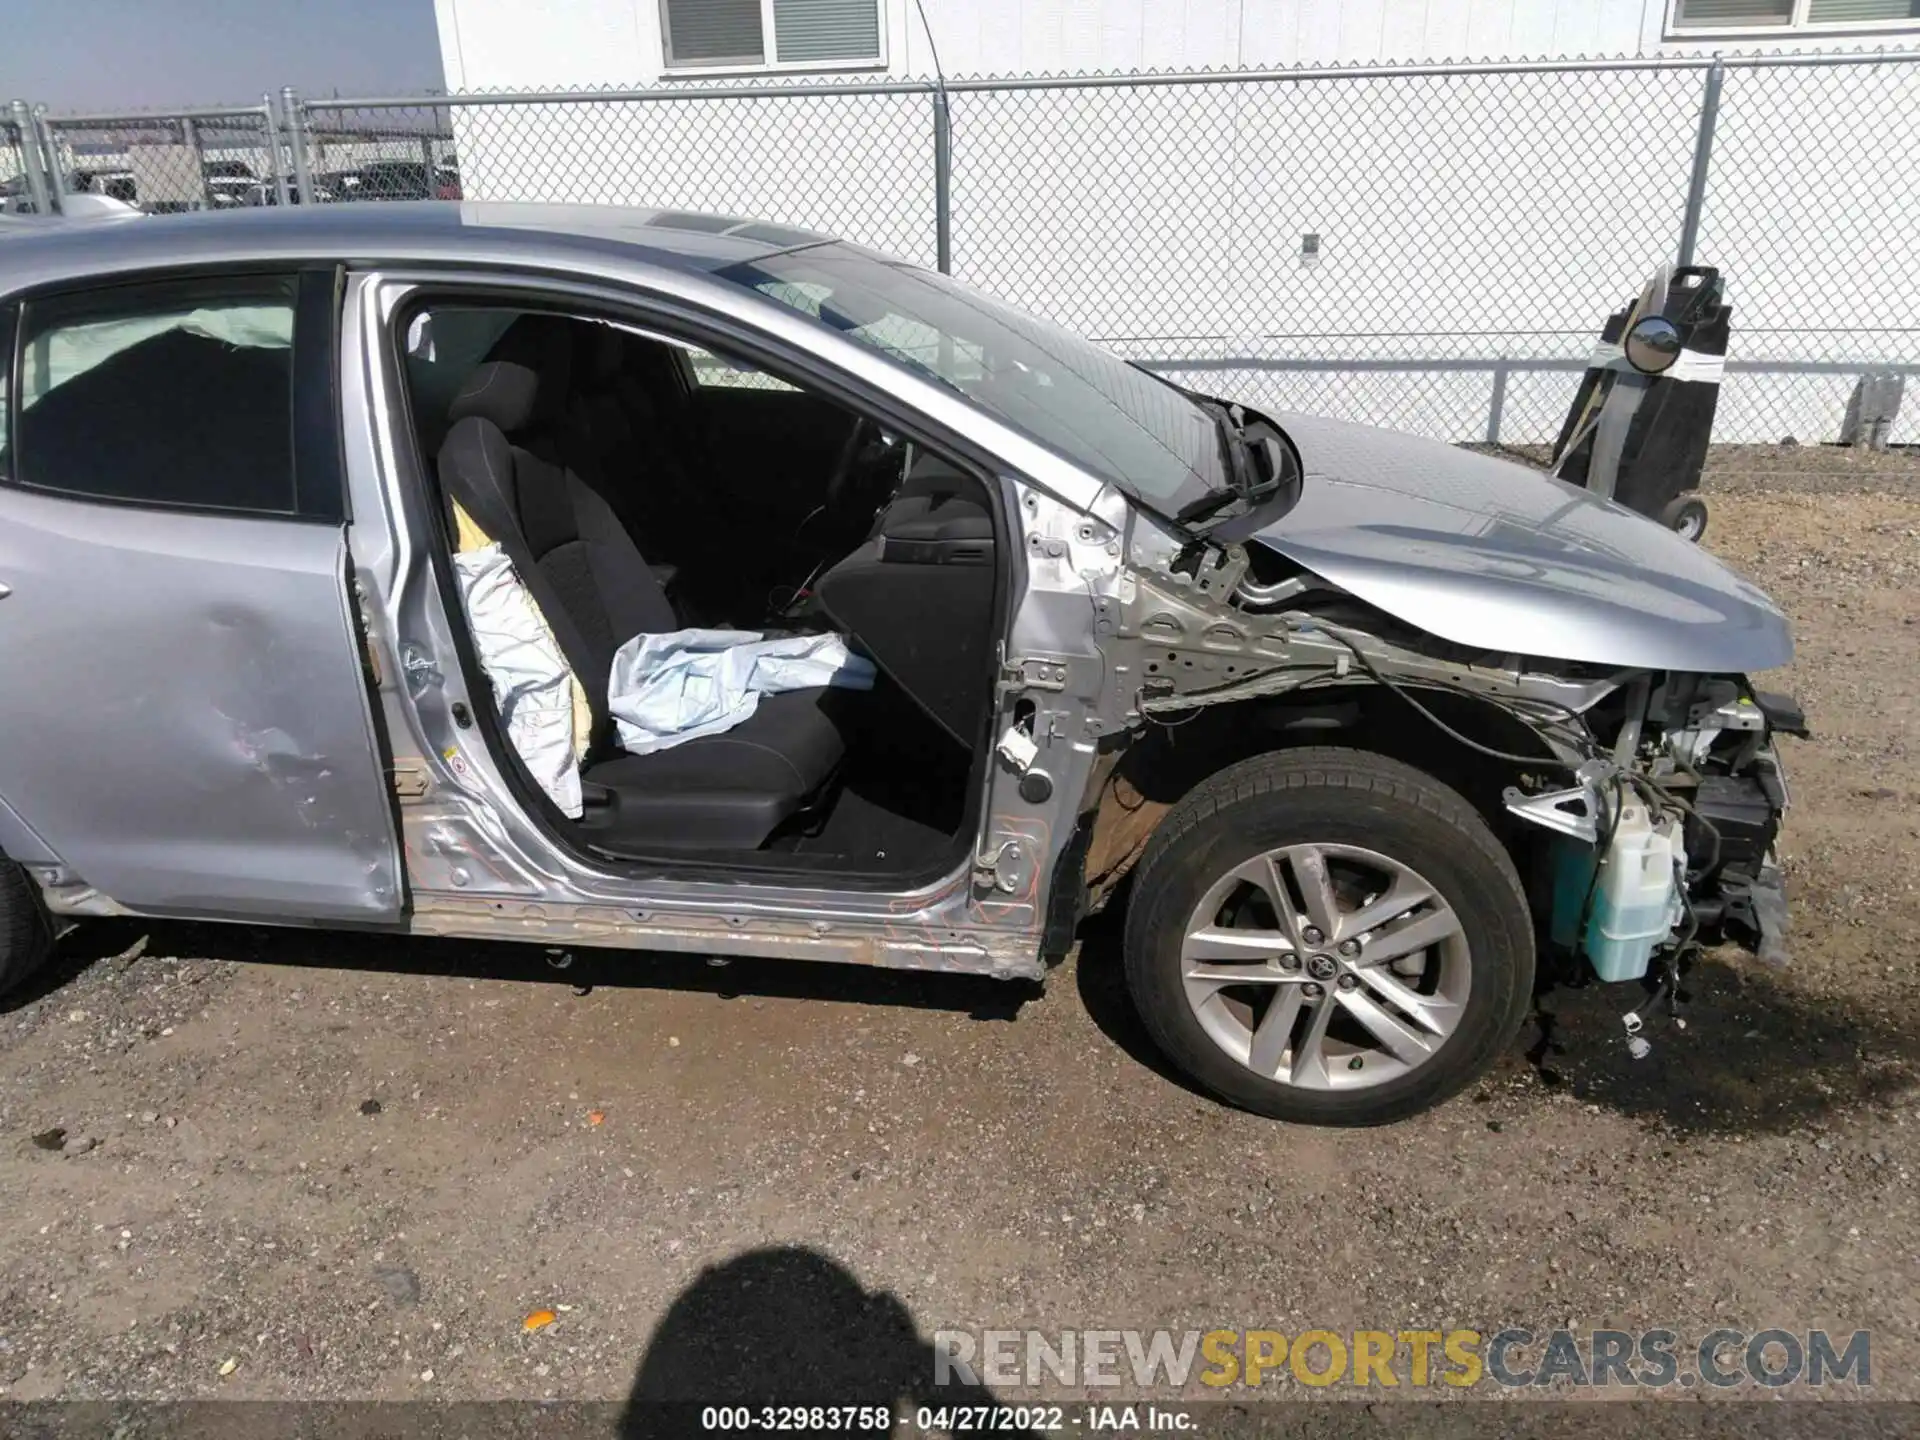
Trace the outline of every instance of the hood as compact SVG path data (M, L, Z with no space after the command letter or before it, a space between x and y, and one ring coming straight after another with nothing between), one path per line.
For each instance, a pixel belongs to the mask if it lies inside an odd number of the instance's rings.
M1643 516L1525 467L1423 438L1315 417L1284 414L1273 417L1297 445L1306 475L1299 500L1283 517L1248 536L1395 617L1449 642L1501 652L1619 667L1726 673L1768 669L1792 658L1789 623L1763 592L1695 545Z

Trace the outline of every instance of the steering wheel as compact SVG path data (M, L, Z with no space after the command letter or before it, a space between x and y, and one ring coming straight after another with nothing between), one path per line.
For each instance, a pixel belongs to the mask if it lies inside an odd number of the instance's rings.
M836 536L842 522L861 497L856 493L855 478L864 468L862 462L873 440L884 435L879 426L863 416L856 415L839 450L830 473L823 500L798 522L800 534L812 534L815 541ZM837 545L830 543L826 554L819 558L805 580L792 591L793 598L784 604L771 603L771 613L779 619L792 619L815 578L840 557Z
M822 509L829 515L839 511L848 499L854 475L860 468L860 461L871 440L881 433L878 426L863 416L856 416L841 447L827 485Z

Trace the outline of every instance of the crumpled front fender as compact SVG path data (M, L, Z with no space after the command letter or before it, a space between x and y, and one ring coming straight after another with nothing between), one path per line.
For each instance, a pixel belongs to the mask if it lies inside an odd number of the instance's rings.
M1611 666L1724 674L1769 669L1792 659L1789 622L1762 591L1695 545L1632 511L1513 463L1417 437L1311 417L1283 415L1276 420L1297 443L1306 473L1300 499L1290 512L1248 537L1398 619L1445 640L1484 650Z

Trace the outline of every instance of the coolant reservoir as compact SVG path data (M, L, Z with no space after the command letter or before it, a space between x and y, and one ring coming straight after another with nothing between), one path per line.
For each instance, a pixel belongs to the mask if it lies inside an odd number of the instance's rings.
M1669 934L1684 914L1677 875L1684 873L1685 857L1681 828L1669 817L1652 818L1643 804L1623 803L1607 850L1601 859L1583 948L1598 977L1604 981L1630 980L1645 975L1655 946Z

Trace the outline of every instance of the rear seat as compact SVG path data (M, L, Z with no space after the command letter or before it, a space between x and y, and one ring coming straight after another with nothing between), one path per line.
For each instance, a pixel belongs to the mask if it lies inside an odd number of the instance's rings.
M685 451L675 425L635 370L647 352L659 350L660 345L604 325L580 324L571 371L577 379L568 407L569 463L602 492L636 536L667 532L684 540L708 515L708 496L691 478L698 465Z
M605 499L640 549L662 590L671 591L677 567L662 561L655 547L642 544L644 536L663 531L660 507L681 499L686 488L673 471L656 463L660 442L646 434L651 419L644 396L634 397L623 371L627 337L610 326L532 311L517 318L490 350L487 360L517 363L535 372L539 394L526 428L515 436L516 443L539 458L570 470Z
M478 367L449 409L450 427L437 459L441 486L506 550L586 691L594 720L594 742L582 774L588 809L580 824L600 847L616 853L646 854L669 850L759 848L778 826L816 799L832 779L846 748L838 728L823 706L832 693L822 688L766 698L749 720L729 731L644 756L627 755L615 745L606 694L614 652L632 635L676 630L684 623L608 502L570 469L514 442L536 417L541 380L525 365L497 360Z

